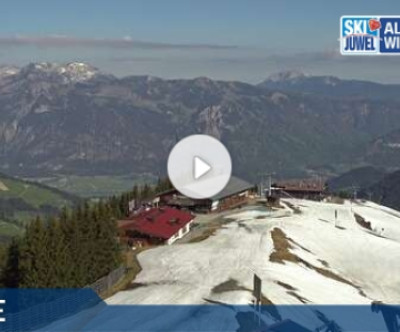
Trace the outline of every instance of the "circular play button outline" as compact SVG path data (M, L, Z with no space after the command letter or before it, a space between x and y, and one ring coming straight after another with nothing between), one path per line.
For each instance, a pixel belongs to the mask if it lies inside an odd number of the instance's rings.
M173 147L169 155L167 166L169 178L173 185L179 192L188 197L195 199L206 199L211 198L216 195L225 188L230 179L232 171L232 161L229 152L221 142L212 136L199 134L189 136L182 139Z

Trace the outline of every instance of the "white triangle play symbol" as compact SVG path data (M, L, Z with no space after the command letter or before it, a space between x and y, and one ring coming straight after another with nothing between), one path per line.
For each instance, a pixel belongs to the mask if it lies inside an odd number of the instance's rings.
M193 159L193 163L194 179L196 180L200 178L209 172L212 168L210 165L200 158L195 156Z

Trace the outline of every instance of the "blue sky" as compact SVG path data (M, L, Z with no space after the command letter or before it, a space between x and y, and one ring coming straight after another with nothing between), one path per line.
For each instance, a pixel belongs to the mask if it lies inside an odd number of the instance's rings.
M164 77L185 77L208 76L212 78L257 82L278 71L296 69L312 74L326 74L349 78L355 78L389 82L400 82L400 77L393 67L398 67L400 60L377 57L350 59L338 55L339 19L341 15L363 14L381 15L400 14L400 0L382 1L265 0L121 0L105 1L99 0L39 1L2 0L0 14L0 63L22 65L30 62L47 61L58 62L81 61L89 62L105 71L119 75L135 74L140 75L147 74Z

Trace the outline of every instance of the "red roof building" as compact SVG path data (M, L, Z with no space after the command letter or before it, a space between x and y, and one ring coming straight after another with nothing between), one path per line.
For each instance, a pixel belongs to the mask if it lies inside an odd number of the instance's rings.
M146 244L160 244L162 243L171 244L188 233L195 217L194 215L189 212L184 211L169 207L164 207L160 208L149 208L141 212L136 215L132 215L129 219L119 221L118 226L121 238L122 239L132 245L135 243Z

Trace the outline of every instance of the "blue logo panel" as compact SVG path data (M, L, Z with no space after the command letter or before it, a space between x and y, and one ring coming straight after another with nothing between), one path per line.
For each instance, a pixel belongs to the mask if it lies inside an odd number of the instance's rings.
M380 33L381 38L380 43L380 52L388 54L394 53L392 54L400 53L400 17L385 17L380 19L381 24Z

